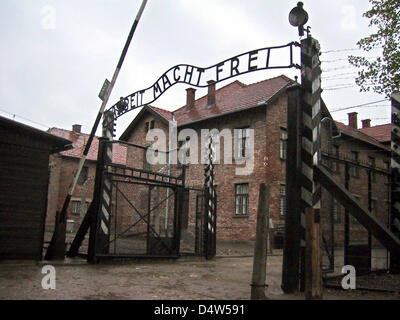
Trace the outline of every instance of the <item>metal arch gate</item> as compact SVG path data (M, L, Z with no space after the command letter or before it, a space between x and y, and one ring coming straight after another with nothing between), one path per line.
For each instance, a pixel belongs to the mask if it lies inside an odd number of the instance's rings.
M112 141L100 137L93 200L72 244L67 254L70 257L76 256L90 226L90 231L87 258L88 262L94 263L106 258L177 258L181 254L182 232L187 226L189 207L195 207L195 238L191 247L192 254L211 258L215 256L215 231L212 235L206 227L208 223L206 199L210 199L205 189L185 188L185 171L184 166L180 175L174 176L150 170L146 170L124 166L112 163L110 153L113 143L122 143L144 149L146 148L120 141ZM170 219L165 228L155 226L155 212L160 207L165 213L164 218ZM190 191L195 194L195 206L191 206L189 195ZM158 190L159 196L154 197Z
M297 42L292 42L285 45L261 48L244 53L205 68L184 64L176 65L168 70L151 86L123 98L106 111L104 109L115 78L109 86L106 81L101 93L107 98L103 101L102 107L97 117L84 152L79 164L77 174L74 178L75 182L84 163L99 122L103 115L103 132L102 137L106 140L112 141L114 134L114 121L119 117L128 112L155 101L172 86L179 83L184 83L197 87L207 87L211 81L217 83L246 73L263 70L287 68L301 68L294 59L294 48L302 46ZM92 202L67 253L68 258L76 256L89 229L91 230L89 240L88 261L95 262L96 247L106 248L110 238L110 219L112 215L112 203L110 204L112 193L112 186L109 180L100 178L100 174L96 174L95 190ZM208 229L204 232L205 246L201 250L208 259L216 256L216 196L213 181L213 156L211 151L209 157L210 165L206 165L205 174L205 190L204 213L207 217L203 227ZM110 143L100 154L100 147L96 173L101 171L102 158L108 163L112 163L112 144ZM274 64L271 57L285 53L288 55L289 61L287 65ZM73 184L71 189L65 200L62 211L62 215L64 220L74 186ZM49 260L53 257L53 249L49 247ZM60 236L56 231L53 235L52 242ZM180 191L184 186L177 187ZM120 64L123 59L124 53L121 57ZM193 72L198 76L192 77ZM103 177L108 177L106 172Z
M106 164L104 170L111 183L115 204L111 211L111 222L109 238L101 244L101 222L97 222L97 228L98 238L101 246L96 245L95 258L116 257L170 257L174 258L178 257L180 244L182 211L184 209L183 200L185 191L179 184L165 183L163 181L155 182L160 176L164 179L169 177L152 174L143 170L121 167L111 164ZM161 223L155 224L156 215L160 208L166 209L166 216L172 218L164 230ZM154 194L161 189L164 191L161 199ZM123 210L118 210L124 205ZM147 197L143 196L147 193Z

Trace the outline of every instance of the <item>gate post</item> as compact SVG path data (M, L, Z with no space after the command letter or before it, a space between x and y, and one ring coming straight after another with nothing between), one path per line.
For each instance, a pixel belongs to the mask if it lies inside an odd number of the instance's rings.
M391 218L390 216L391 231L400 239L400 92L392 94L391 100L392 104L391 133L391 200ZM400 256L390 252L390 269L391 273L400 273Z
M215 147L213 144L213 139L211 133L208 138L207 147L207 163L205 169L205 206L206 210L205 223L205 255L207 259L213 258L216 254L216 200L214 182L214 169Z
M267 299L265 292L268 286L265 282L266 278L267 250L268 233L269 233L268 227L269 215L269 206L270 190L268 184L262 183L259 188L259 194L257 214L256 235L256 239L254 251L253 268L251 288L251 300L263 300Z
M320 133L321 121L321 72L319 56L320 56L320 46L318 41L309 35L301 41L301 53L302 73L301 78L303 90L303 97L301 107L302 134L301 169L302 176L301 183L301 198L303 203L301 217L301 252L302 260L301 289L305 288L305 273L313 273L312 277L321 277L322 273L308 268L311 264L307 263L305 252L305 227L306 223L305 208L312 208L313 219L309 221L313 224L320 224L321 194L321 186L314 178L314 171L313 166L319 164L321 155L320 153L321 139ZM321 254L320 250L313 251L313 254L317 255ZM319 239L314 239L316 243L320 243ZM318 280L312 283L319 283ZM320 226L315 226L318 230ZM316 296L313 298L320 298Z
M105 170L105 165L112 162L112 141L114 129L114 114L110 111L106 111L104 114L102 136L99 140L99 149L96 169L95 190L96 195L93 200L97 202L95 205L93 218L91 222L88 253L88 262L95 263L96 261L96 253L105 254L109 253L110 230L111 224L112 187L111 178Z
M105 171L103 166L103 171L101 189L99 213L98 225L97 226L98 230L96 242L97 253L102 253L106 254L109 253L109 246L111 225L112 191L112 184L111 179L107 171ZM104 113L102 133L102 137L106 138L103 153L104 164L112 164L113 144L109 142L113 141L114 131L114 115L112 111L106 111Z
M281 288L286 294L293 293L299 290L300 250L300 225L301 205L299 189L300 183L301 162L300 107L301 87L297 84L288 89L287 120L287 131L288 135L286 169L286 177L287 199L291 199L287 203L287 213L285 217L285 234L283 251L282 280Z

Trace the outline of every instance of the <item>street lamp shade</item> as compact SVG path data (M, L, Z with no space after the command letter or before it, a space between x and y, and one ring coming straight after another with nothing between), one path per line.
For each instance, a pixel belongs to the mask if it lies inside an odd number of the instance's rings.
M298 2L296 7L291 10L289 14L289 21L291 25L295 27L299 27L303 26L307 23L308 19L308 14L303 8L303 4L302 2Z

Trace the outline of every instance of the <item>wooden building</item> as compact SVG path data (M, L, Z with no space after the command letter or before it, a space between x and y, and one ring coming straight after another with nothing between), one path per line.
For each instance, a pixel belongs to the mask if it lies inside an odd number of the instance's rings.
M45 218L46 214L49 173L49 158L50 154L70 148L71 141L57 137L48 133L0 116L0 259L30 259L41 260L42 254Z

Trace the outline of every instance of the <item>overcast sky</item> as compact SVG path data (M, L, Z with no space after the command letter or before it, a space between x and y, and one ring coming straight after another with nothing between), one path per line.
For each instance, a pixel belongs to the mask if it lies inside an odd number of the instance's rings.
M127 36L142 0L1 0L0 5L0 33L2 44L0 55L0 114L17 120L44 130L53 126L68 129L75 123L83 124L83 132L89 132L101 103L98 95L105 78L111 79ZM177 64L184 63L206 67L238 54L255 49L298 41L297 30L288 23L288 12L297 4L296 0L149 0L132 42L108 105L113 105L119 98L150 86L168 69ZM304 7L308 13L312 34L321 44L323 66L323 98L330 110L381 100L386 97L370 93L360 93L358 88L354 86L354 70L345 59L348 54L361 54L362 51L330 51L356 48L356 41L374 31L368 28L368 19L361 16L369 7L368 0L304 0ZM386 101L373 106L332 113L335 119L347 123L347 111L359 112L359 120L371 117L373 125L390 122L390 103ZM178 83L152 105L173 110L185 104L187 86ZM300 71L284 69L259 71L236 78L248 84L283 74L293 78ZM129 112L118 120L117 133L118 137L137 113ZM195 95L199 97L206 93L205 89L198 89ZM230 83L232 79L218 84L217 88ZM382 53L377 50L369 55L376 56ZM337 90L328 90L348 86Z

